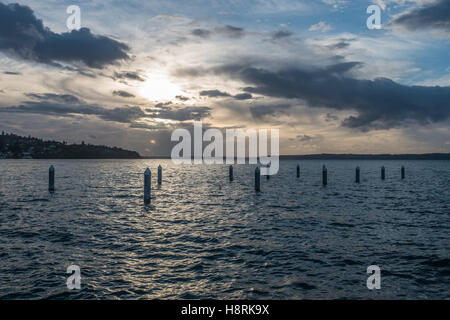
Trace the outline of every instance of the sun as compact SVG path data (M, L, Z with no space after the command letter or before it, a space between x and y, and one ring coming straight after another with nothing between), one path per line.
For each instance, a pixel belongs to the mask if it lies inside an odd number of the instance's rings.
M160 74L150 74L145 82L141 86L139 90L141 96L151 101L167 101L173 99L177 96L183 93L179 86L172 82L170 80L166 75Z

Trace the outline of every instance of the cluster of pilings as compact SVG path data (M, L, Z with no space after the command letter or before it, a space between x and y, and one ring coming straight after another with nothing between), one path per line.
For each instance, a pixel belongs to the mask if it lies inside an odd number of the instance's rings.
M144 204L150 204L151 200L151 171L148 167L144 173ZM55 169L52 164L49 169L49 192L53 193L55 190ZM260 168L256 166L255 173L255 191L260 193L261 189L261 175ZM323 164L322 173L322 182L323 186L327 186L328 182L328 174L327 167ZM157 169L158 176L157 181L158 185L162 185L162 168L160 164ZM355 183L360 183L360 168L358 165L355 172ZM229 179L231 183L234 179L233 165L229 165ZM381 179L384 180L386 179L386 170L383 165L381 168ZM401 168L401 180L405 179L405 168L403 165ZM300 165L297 165L296 170L296 177L300 179ZM271 178L267 174L267 179Z
M255 189L257 192L261 191L260 174L260 170L258 166L255 170ZM327 186L328 182L328 172L327 167L323 164L322 171L322 182L323 186ZM361 180L360 177L360 173L361 171L359 166L357 166L355 172L355 183L359 184ZM381 179L384 180L386 179L386 170L384 166L382 166L381 171ZM403 165L401 168L401 180L405 179L405 168ZM296 177L300 179L300 165L297 165L296 170ZM232 174L232 170L233 170L232 166L230 166L230 175ZM230 181L232 181L231 177L230 176ZM269 176L267 176L268 178L269 180Z

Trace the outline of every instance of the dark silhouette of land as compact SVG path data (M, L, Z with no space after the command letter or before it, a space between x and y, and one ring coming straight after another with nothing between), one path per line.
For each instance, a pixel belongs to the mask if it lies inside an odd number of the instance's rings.
M302 155L281 155L280 158L282 160L450 160L450 153L429 153L427 154L324 154Z
M82 143L80 144L68 144L65 142L49 141L45 141L41 139L30 137L24 137L3 132L0 136L0 159L88 159L137 159L141 158L139 153L115 147L101 146Z

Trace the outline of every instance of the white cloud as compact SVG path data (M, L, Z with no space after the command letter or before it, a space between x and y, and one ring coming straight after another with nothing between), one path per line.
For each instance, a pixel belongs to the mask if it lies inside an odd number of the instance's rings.
M437 78L435 78L427 79L418 83L417 84L417 85L432 86L450 86L450 75L444 75L444 76Z
M329 5L333 6L334 9L338 9L340 7L344 5L349 1L346 0L323 0L321 1Z
M319 37L314 37L305 41L315 52L316 57L333 54L345 57L345 61L354 61L363 62L355 76L362 79L374 79L380 77L384 77L392 79L396 81L403 82L410 78L411 74L417 74L419 71L413 61L405 58L411 52L422 50L427 46L420 41L416 41L403 37L398 37L394 35L376 38L349 33L342 33L331 36L326 35Z
M332 27L325 22L323 21L318 22L318 23L311 26L310 25L309 31L317 31L326 32L332 30Z
M422 5L420 6L425 5L437 2L437 0L372 0L372 2L380 6L380 7L383 11L386 10L387 5L393 3L391 4L402 5L413 4Z

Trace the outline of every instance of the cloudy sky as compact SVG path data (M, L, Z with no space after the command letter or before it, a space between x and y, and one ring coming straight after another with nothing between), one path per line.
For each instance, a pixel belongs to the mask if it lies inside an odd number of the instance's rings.
M220 128L276 128L280 130L280 154L340 153L405 153L450 152L450 0L181 0L147 1L91 0L32 0L11 4L0 1L0 128L5 131L51 139L119 146L138 151L143 155L170 155L170 135L175 128L190 128L194 120L202 120L205 126ZM78 5L81 10L81 29L69 31L66 25L68 5ZM377 4L381 9L382 29L367 29L367 6Z

